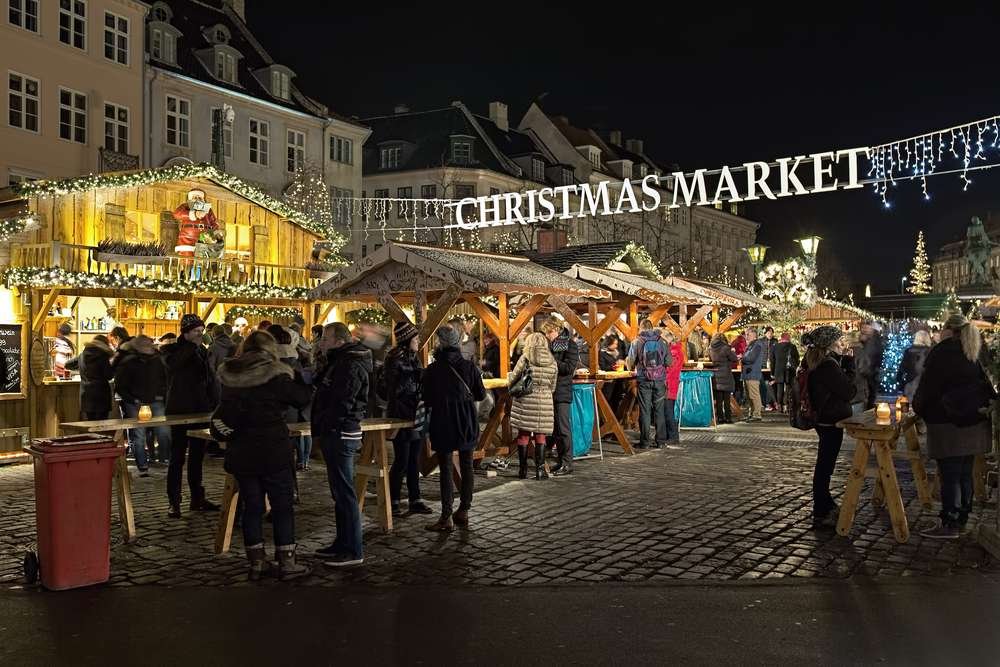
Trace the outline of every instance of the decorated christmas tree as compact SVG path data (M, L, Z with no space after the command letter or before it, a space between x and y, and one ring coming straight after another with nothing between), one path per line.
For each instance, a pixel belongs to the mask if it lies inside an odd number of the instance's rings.
M928 261L923 232L921 230L918 234L917 244L914 259L914 265L910 272L910 284L906 291L916 295L931 293L931 269Z
M961 303L953 287L948 293L945 300L937 314L935 319L944 322L951 314L962 314Z
M341 237L332 230L334 219L329 191L320 170L313 164L307 161L297 169L284 193L284 202L319 223L325 229L331 230L327 235L330 241Z
M886 393L894 393L898 391L897 374L905 350L912 345L912 335L907 322L903 321L894 330L891 322L889 326L883 360L883 364L880 376L880 390Z

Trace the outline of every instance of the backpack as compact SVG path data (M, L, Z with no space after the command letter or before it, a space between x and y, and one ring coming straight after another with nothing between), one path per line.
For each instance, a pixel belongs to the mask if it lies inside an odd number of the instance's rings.
M790 426L800 430L812 430L817 424L818 416L811 403L808 388L808 381L810 372L806 367L801 367L797 371L794 382L790 383L786 392L786 405L789 416Z
M666 367L669 365L668 360L669 353L665 345L662 340L649 341L643 340L636 356L645 378L651 381L662 381L666 379ZM655 345L647 346L649 342L655 343Z

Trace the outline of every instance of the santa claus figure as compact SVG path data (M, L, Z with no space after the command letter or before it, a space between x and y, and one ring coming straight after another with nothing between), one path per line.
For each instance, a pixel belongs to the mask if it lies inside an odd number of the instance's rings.
M178 225L178 234L175 252L181 256L191 257L195 255L196 246L200 243L215 244L221 234L216 217L209 203L205 201L205 191L197 189L193 189L187 193L187 201L176 208L172 214Z

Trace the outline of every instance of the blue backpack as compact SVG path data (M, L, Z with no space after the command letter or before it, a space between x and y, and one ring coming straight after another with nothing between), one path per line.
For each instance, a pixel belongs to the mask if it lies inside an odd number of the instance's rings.
M667 373L667 367L671 362L669 352L665 344L662 340L651 341L643 340L637 354L637 364L646 379L652 381L665 381ZM653 345L646 345L650 342L656 343Z

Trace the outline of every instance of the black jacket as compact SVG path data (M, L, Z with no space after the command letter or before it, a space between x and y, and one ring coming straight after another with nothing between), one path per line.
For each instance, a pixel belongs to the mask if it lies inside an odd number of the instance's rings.
M167 376L165 364L159 353L154 350L151 354L142 352L135 348L134 339L122 344L113 363L115 390L124 401L149 404L156 400L164 400L167 390Z
M602 349L599 354L598 362L599 370L609 372L614 371L619 358L617 351L613 352L609 351L606 349Z
M484 401L486 393L481 374L474 363L463 358L460 349L453 348L440 348L435 354L435 361L430 364L424 374L422 388L425 404L430 410L429 434L433 451L442 452L473 449L478 441L479 431L475 401Z
M491 377L498 378L500 375L500 348L499 344L494 342L486 347L484 351L483 362L483 371L490 373Z
M232 474L267 474L289 468L292 464L291 443L285 418L288 408L302 408L308 404L312 396L311 389L294 376L291 368L264 352L254 351L223 362L218 371L222 391L220 405L213 415L211 427L214 436L227 442L225 469Z
M952 336L932 347L926 358L918 387L913 402L913 410L927 422L936 424L955 423L949 417L943 405L943 398L951 392L956 396L963 396L970 412L974 412L977 408L986 406L994 395L992 387L986 380L980 362L969 361L962 350L960 339ZM970 424L955 424L965 426Z
M386 358L383 371L386 375L387 402L386 417L414 420L417 407L420 400L420 384L423 371L419 356L409 350L407 342L404 347L398 346L391 349Z
M738 360L737 356L730 345L722 340L711 343L709 350L709 358L715 366L713 370L714 390L726 392L735 392L735 380L733 369Z
M218 403L218 387L214 371L210 368L206 349L201 345L196 345L182 336L174 343L160 349L166 364L168 376L168 385L165 412L170 415L211 412Z
M314 436L336 433L360 431L360 423L367 415L369 387L373 364L371 350L356 341L328 351L326 363L321 374L315 380L316 392L314 396L311 414L312 431Z
M799 363L799 354L797 349L793 343L784 341L772 345L770 355L770 363L772 371L772 377L776 382L785 383L790 382L798 367Z
M832 355L825 359L809 373L807 386L812 407L817 413L817 423L824 425L832 425L852 415L851 402L856 390L854 361L852 357L846 356L840 357Z
M81 382L80 388L81 402L81 411L89 413L102 413L111 412L112 394L110 383L113 377L111 359L114 353L110 346L100 341L94 340L87 343L78 358L78 365Z
M554 403L572 403L572 383L575 372L579 366L579 350L568 329L564 328L559 334L557 338L551 342L550 349L556 362L558 369L557 383L553 396Z
M212 341L207 350L208 361L210 369L215 373L224 361L231 358L235 355L237 347L232 338L220 332L217 336L213 337Z

